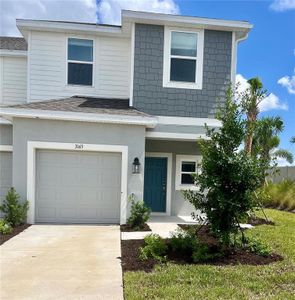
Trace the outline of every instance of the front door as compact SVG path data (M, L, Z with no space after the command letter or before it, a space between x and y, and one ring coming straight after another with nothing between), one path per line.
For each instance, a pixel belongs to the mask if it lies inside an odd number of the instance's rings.
M144 188L144 201L147 206L151 208L152 212L161 212L166 213L166 198L167 176L167 158L157 157L146 157L145 160Z

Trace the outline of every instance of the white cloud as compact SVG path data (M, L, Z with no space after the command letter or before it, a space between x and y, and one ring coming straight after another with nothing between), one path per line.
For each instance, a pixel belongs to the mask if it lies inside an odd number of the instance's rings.
M295 71L294 69L294 74L291 76L287 76L287 75L283 77L278 80L278 84L279 84L284 87L287 88L288 93L293 94L295 94Z
M96 22L97 18L96 14L97 10L96 0L0 0L0 34L14 36L20 34L15 24L15 18L40 19L58 20L84 22Z
M259 104L260 111L262 112L272 110L287 110L288 108L287 104L282 102L281 101L275 94L271 93ZM241 74L237 74L236 77L236 82L238 85L238 93L241 93L245 91L249 85L247 82L247 78L246 80Z
M271 93L270 92L269 96L264 99L259 105L260 111L262 112L272 110L288 110L288 107L286 103L282 103L278 97L275 94Z
M121 10L124 9L136 11L156 12L160 13L175 14L179 13L179 8L177 4L176 4L174 0L101 0L98 5L98 15L100 23L117 24L121 24Z
M295 8L295 0L275 0L271 3L270 8L275 11L281 12L289 10L294 10Z
M97 3L96 0L0 0L0 35L19 36L20 34L15 24L15 18L40 19L85 22L97 22L97 15L99 19L99 22L111 24L120 24L121 20L121 9L175 14L179 12L179 8L174 0L102 0Z

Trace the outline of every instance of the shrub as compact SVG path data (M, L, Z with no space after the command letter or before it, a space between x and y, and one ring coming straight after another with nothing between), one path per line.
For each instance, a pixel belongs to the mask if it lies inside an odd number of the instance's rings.
M165 242L159 235L155 234L149 234L144 238L145 246L140 248L140 254L139 258L142 260L146 260L150 258L154 259L161 262L167 261L165 255L167 251L168 248Z
M295 210L295 181L288 180L284 180L279 183L274 183L270 182L259 189L257 191L258 200L266 207L271 207L283 209L288 210Z
M271 254L272 250L269 246L259 239L255 237L250 237L252 238L246 237L244 237L244 239L240 236L234 241L233 241L232 245L241 249L244 249L249 251L255 254L265 257Z
M133 229L138 230L142 229L144 226L144 225L148 220L150 216L151 210L147 207L143 201L135 201L135 199L133 198L131 198L131 214L127 221L127 225L128 223Z
M206 262L212 260L217 257L220 257L222 254L218 252L214 251L204 244L199 241L196 235L196 229L193 227L186 231L182 230L177 230L173 233L171 238L169 242L171 249L175 252L179 252L190 257L192 261L196 263L199 262Z
M13 229L10 224L5 221L6 220L0 219L0 234L9 234L11 233Z
M23 202L25 203L20 203L19 201L20 197L16 192L14 188L11 188L8 192L4 201L2 205L0 205L0 209L4 214L4 220L10 224L13 227L23 224L26 221L27 211L29 207L28 201Z
M179 252L183 254L187 254L191 256L193 251L198 245L198 243L195 232L195 228L190 228L186 231L182 230L183 229L178 229L173 233L169 242L169 244L174 252Z

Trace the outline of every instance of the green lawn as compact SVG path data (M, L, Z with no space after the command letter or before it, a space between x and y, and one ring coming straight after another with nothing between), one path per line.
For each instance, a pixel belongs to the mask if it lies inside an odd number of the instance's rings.
M165 266L157 266L152 273L136 272L128 272L124 274L125 299L204 299L295 299L294 290L295 292L295 214L269 209L266 212L269 218L273 220L276 224L275 226L266 225L258 226L254 229L248 231L248 234L257 236L262 240L268 243L276 253L281 254L285 259L279 262L264 266L250 266L246 265L228 266L196 265L181 265L169 264Z

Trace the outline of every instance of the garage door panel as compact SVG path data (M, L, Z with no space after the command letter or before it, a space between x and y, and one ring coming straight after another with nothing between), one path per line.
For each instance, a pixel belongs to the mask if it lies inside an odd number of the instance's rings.
M37 150L36 175L36 222L77 223L119 223L120 217L121 183L121 154L114 153L94 152L82 152Z

